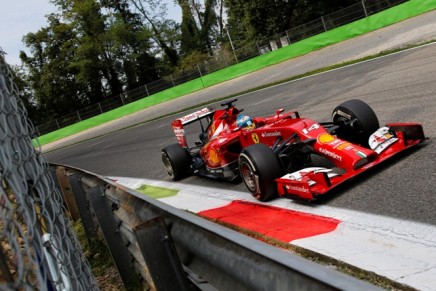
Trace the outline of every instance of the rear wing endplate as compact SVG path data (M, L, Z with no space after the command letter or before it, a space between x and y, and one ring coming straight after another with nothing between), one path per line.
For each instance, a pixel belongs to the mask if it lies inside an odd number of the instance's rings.
M215 113L215 109L211 107L206 107L202 109L177 119L172 122L171 124L173 128L174 132L179 144L183 147L186 148L188 147L186 139L185 134L184 126L190 124L194 122L210 116L214 114Z

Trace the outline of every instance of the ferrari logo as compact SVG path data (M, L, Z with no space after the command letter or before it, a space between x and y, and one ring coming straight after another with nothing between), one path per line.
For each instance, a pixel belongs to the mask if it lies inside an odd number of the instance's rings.
M258 135L256 133L252 133L252 138L254 142L255 143L259 143L260 142L259 139Z

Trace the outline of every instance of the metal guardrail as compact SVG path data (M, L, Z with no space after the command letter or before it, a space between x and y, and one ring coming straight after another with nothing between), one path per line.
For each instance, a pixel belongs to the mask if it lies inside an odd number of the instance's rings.
M48 166L41 152L32 145L33 125L27 119L26 109L17 97L19 93L13 79L13 74L0 52L0 290L100 290L72 226L70 218L81 219L88 239L101 235L105 241L127 290L149 289L154 290L275 290L287 288L366 289L371 289L369 285L293 256L182 211L170 207L91 173L58 165Z
M113 181L86 171L61 165L51 164L51 168L58 178L60 189L64 195L67 207L73 219L81 218L87 237L103 236L110 251L124 285L129 290L140 286L158 290L337 290L378 290L379 288L324 266L319 265L300 257L201 218L193 214L177 209L132 190L117 184Z

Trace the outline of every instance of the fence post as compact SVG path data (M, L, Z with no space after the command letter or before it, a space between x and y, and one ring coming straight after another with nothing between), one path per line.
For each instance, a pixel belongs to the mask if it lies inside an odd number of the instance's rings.
M197 67L200 74L200 79L203 86L204 89L205 87L202 77L203 77L202 74L201 70L199 65L197 63Z
M83 121L82 120L80 116L79 111L76 111L79 121Z
M38 129L38 126L33 127L35 128L36 132L38 137L41 136L41 135Z
M228 29L226 28L227 35L229 39L231 46L236 62L237 63L238 63L238 59L236 54L235 51L235 50L232 39L231 39Z
M289 46L291 44L291 40L289 34L288 35L288 30L286 30L286 36L288 40Z
M327 31L326 25L324 20L323 16L321 16L321 20L325 31Z
M172 73L170 76L171 82L172 80L173 87L175 87L176 86L172 76Z
M146 84L145 83L144 87L148 97L149 96L150 96L148 89Z
M100 103L101 102L97 103L101 113L103 113L103 111Z
M60 129L60 126L56 118L55 121L58 129Z
M256 42L256 46L258 50L260 56L262 53L257 41Z
M365 15L365 17L368 17L367 11L364 3L364 0L361 1L362 5Z

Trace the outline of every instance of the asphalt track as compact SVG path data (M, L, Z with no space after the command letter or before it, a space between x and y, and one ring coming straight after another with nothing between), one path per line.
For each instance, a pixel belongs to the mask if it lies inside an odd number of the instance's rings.
M239 97L238 105L249 115L267 115L282 107L289 109L297 108L302 115L321 121L328 121L334 107L345 100L352 98L362 99L372 106L379 118L380 124L398 121L421 122L424 126L424 130L429 139L425 145L385 164L369 174L362 176L330 193L328 197L308 207L316 207L317 203L347 209L436 225L436 219L434 215L436 175L435 147L436 123L434 116L436 112L436 45L429 45L422 47L328 72L244 95ZM132 128L46 154L49 161L78 167L98 174L110 176L139 177L150 179L169 181L160 159L160 148L176 141L170 126L173 116ZM191 177L180 182L183 183L246 191L243 183L235 184L196 177Z

